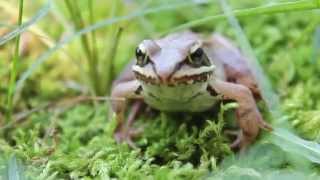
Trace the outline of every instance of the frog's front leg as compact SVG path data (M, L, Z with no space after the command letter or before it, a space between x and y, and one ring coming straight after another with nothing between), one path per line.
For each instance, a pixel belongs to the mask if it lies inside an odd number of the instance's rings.
M131 136L133 136L134 131L132 131L131 127L130 127L138 111L141 106L141 103L135 103L129 116L129 118L127 124L124 121L124 116L127 104L127 99L135 99L142 98L139 96L140 90L140 85L138 81L136 80L130 80L132 81L121 82L113 87L111 94L111 104L112 108L116 115L117 125L116 131L115 133L115 137L118 142L121 142L126 141L130 146L134 147L134 145L132 141L131 140Z
M236 140L237 145L239 145L241 150L243 150L255 140L259 132L260 127L261 128L269 130L272 130L271 126L264 121L258 109L253 96L249 88L243 85L227 82L220 80L215 80L211 81L209 86L215 90L218 94L222 94L224 99L229 99L237 101L239 106L236 110L237 119L239 126L241 130L241 133L238 140Z

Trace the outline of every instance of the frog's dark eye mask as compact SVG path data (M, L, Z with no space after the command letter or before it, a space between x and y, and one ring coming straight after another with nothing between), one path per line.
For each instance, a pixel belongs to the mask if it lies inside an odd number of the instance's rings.
M187 64L192 67L210 66L211 64L207 56L204 51L200 46L199 48L194 51L194 52L189 54L183 62L183 63ZM142 47L137 47L136 50L135 54L136 56L136 65L142 67L151 62L149 57L146 52Z
M200 42L191 43L186 42L184 46L169 46L171 45L160 47L153 41L145 41L137 47L135 52L136 58L136 64L132 67L135 74L136 78L144 82L155 84L159 83L170 84L191 84L199 82L206 82L213 75L213 71L215 66L211 63L202 46Z
M199 48L194 51L194 52L187 56L187 59L185 61L187 64L193 67L209 66L211 65L209 60L207 56L202 48Z

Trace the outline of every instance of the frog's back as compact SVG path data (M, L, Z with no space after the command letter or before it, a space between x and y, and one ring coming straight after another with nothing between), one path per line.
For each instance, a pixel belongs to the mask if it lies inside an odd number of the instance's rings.
M214 33L211 37L206 40L204 44L206 52L209 58L217 67L216 74L219 78L227 81L241 84L247 86L251 90L255 97L260 98L260 92L258 88L256 79L250 69L248 62L248 57L242 54L242 52L227 38L218 34Z

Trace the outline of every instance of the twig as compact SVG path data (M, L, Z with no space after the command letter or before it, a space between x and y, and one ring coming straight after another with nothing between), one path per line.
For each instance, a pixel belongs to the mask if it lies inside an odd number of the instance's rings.
M118 98L104 97L84 96L77 96L79 97L74 97L56 102L50 103L45 104L40 106L33 109L18 113L13 116L13 120L4 125L5 126L0 127L0 131L8 129L12 127L16 124L24 122L31 114L38 112L45 109L52 109L52 111L57 111L59 108L59 114L63 113L66 110L82 102L95 100L100 101L111 101L109 100L118 101L125 101L125 98ZM0 122L3 119L0 113Z

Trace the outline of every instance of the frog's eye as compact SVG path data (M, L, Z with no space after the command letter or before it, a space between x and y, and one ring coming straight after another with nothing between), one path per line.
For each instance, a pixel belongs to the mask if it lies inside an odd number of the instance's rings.
M136 64L140 66L143 66L147 64L149 60L148 55L147 57L146 51L144 47L145 46L140 45L140 46L136 48L136 53L135 51L137 61Z
M188 56L188 61L190 64L191 65L196 67L205 66L210 66L210 62L203 49L201 48L199 48L195 50Z

